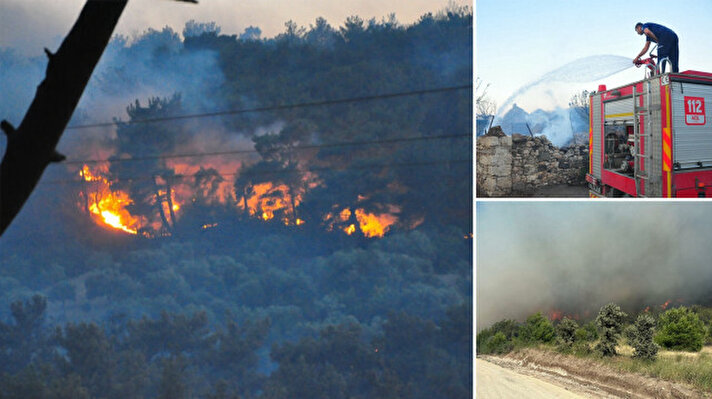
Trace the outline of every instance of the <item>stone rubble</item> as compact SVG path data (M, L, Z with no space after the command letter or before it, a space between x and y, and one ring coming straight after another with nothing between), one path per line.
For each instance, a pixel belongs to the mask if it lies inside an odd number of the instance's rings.
M526 136L516 133L511 136L504 136L499 126L495 126L485 135L477 138L476 147L476 171L477 197L531 196L536 189L544 186L564 184L573 185L585 185L585 174L588 168L588 145L574 145L560 148L556 147L544 136Z

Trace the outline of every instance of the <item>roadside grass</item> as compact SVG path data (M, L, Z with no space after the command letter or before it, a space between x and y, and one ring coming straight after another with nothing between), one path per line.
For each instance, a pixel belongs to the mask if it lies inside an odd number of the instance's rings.
M706 346L699 352L693 352L660 350L655 361L649 361L633 358L633 348L628 345L619 345L617 348L618 356L610 357L604 357L594 351L587 351L575 350L569 353L581 358L591 359L616 370L631 372L670 381L686 383L706 392L712 393L712 346ZM550 345L539 345L539 349L555 350L562 353L560 349Z
M702 352L697 353L673 351L661 351L655 361L646 361L630 357L625 355L612 358L600 358L604 363L609 364L619 370L634 372L671 381L687 383L707 392L712 392L712 347L705 347Z

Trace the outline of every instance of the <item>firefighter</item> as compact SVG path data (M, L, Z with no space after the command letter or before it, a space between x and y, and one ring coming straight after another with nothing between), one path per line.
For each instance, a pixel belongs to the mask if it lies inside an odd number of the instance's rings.
M672 72L676 73L679 72L678 61L679 57L678 36L670 29L661 25L653 23L642 23L638 22L635 26L635 30L640 35L646 34L646 43L643 49L633 61L635 63L639 61L641 56L645 54L649 48L651 40L658 44L658 60L668 57L672 65ZM661 64L661 71L665 71L666 63Z

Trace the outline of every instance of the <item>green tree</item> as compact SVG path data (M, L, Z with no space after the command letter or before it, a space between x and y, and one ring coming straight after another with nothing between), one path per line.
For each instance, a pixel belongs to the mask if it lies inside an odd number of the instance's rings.
M703 345L705 332L704 325L696 313L685 307L678 307L680 308L669 309L659 317L658 332L654 341L664 348L676 350L695 351L700 351Z
M513 343L505 337L504 332L498 331L486 341L485 345L486 353L491 353L500 354L507 353L511 351L513 347Z
M31 299L24 301L16 301L11 304L11 313L14 323L8 324L0 322L0 372L16 373L24 368L34 359L47 357L45 330L43 326L47 301L45 297L35 294Z
M555 330L551 322L539 312L530 316L529 316L523 325L520 330L520 336L523 341L533 343L539 343L537 342L546 343L551 342L555 336Z
M81 323L77 324L69 323L62 329L58 327L55 336L56 341L66 352L66 360L61 362L60 368L75 373L80 377L82 382L89 390L93 398L111 392L113 374L115 370L115 355L113 347L105 333L96 323Z
M505 319L495 323L490 327L479 332L476 337L477 349L477 353L487 354L490 353L502 353L507 352L513 348L513 344L512 342L520 333L520 327L517 321ZM500 338L494 338L495 336L500 335L504 337L504 341ZM503 351L502 348L508 349Z
M658 347L654 341L655 321L653 317L647 314L640 314L637 318L633 326L632 335L632 345L634 348L634 352L633 357L648 360L655 360L658 351Z
M595 322L600 332L600 340L595 348L604 356L616 356L616 348L623 326L623 320L627 315L621 310L619 306L613 303L609 303L601 308Z
M159 385L159 390L158 399L181 399L190 397L189 394L189 390L186 381L186 375L185 371L186 365L186 361L181 357L172 357L163 361L163 368L161 378Z
M564 346L571 347L576 339L576 332L579 327L578 326L577 322L568 317L564 317L558 324L556 328L557 335L560 341Z

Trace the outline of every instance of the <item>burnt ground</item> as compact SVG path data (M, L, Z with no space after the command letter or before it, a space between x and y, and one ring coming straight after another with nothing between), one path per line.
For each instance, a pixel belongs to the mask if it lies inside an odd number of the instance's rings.
M478 359L484 360L524 375L533 377L564 388L569 391L586 397L601 398L633 398L637 399L650 398L673 399L708 398L712 397L686 384L676 383L632 373L615 370L591 359L585 359L548 351L527 348L501 356L478 356ZM495 382L505 384L513 382L504 380Z

